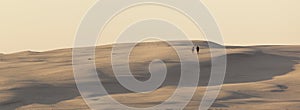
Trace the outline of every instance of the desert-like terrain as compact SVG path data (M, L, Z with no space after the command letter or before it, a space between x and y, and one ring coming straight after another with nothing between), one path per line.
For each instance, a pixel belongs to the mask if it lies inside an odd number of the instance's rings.
M227 66L226 75L222 89L217 99L210 109L213 110L300 110L300 46L272 46L226 46ZM21 110L86 110L90 108L85 103L77 89L74 77L72 65L72 49L51 50L53 51L38 52L26 51L9 54L0 54L0 110L12 110L16 109ZM165 42L149 42L138 44L132 51L129 58L131 70L133 74L142 80L147 79L149 75L148 67L150 62L155 59L161 59L166 65L168 70L166 80L160 88L150 93L143 94L133 93L122 87L116 80L113 74L111 63L111 49L113 45L98 46L96 49L96 57L87 60L95 60L99 77L111 96L120 102L128 106L135 107L150 107L161 103L169 97L174 92L177 83L180 77L180 62L175 50ZM201 67L200 80L198 84L197 91L193 98L185 108L187 110L197 110L209 79L211 66L211 62L210 51L218 51L217 45L211 50L208 49L207 42L201 41L194 41L194 43L201 45L201 52L198 54ZM179 44L174 46L181 47L182 51L191 52L191 47L185 46L183 41L175 41ZM122 55L122 47L119 51L115 55ZM111 107L109 104L102 107L109 109ZM126 49L126 44L121 45Z

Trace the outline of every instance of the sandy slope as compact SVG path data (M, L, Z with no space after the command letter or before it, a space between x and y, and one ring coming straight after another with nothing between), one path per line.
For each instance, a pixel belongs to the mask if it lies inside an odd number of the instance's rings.
M300 70L300 46L253 46L251 47L228 47L227 51L228 65L226 77L221 93L211 109L234 110L300 110L300 88L299 76ZM72 49L62 49L44 52L34 52L28 51L4 55L0 54L0 110L25 109L33 110L70 109L88 109L87 105L83 101L76 87L73 76L72 65ZM146 107L153 106L162 102L170 96L173 92L180 76L180 66L178 56L173 48L162 42L146 43L137 45L132 51L130 58L130 64L133 74L141 80L145 80L149 78L148 65L154 59L162 59L166 64L168 68L168 74L165 82L161 88L151 93L143 94L132 93L119 85L113 75L110 62L111 54L111 45L97 47L96 52L96 66L101 79L106 88L111 95L120 102L129 106L140 107ZM209 77L210 67L210 53L205 42L198 42L203 46L199 55L199 60L201 63L201 72L198 90L193 99L185 109L195 110L198 106ZM177 46L182 47L180 51L190 51L190 47L185 47L183 42L178 42ZM122 55L122 48L117 51L116 55ZM126 44L122 44L123 48L126 48ZM217 47L212 51L218 51ZM105 107L110 105L102 105ZM119 64L122 65L122 60Z

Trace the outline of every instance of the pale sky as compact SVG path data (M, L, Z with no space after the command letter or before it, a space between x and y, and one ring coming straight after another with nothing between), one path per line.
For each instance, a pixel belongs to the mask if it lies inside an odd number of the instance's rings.
M69 48L73 46L75 33L80 22L85 13L88 9L96 0L0 0L0 53L10 53L27 50L39 51L43 51L62 48ZM230 45L251 45L274 44L279 44L300 45L300 15L299 10L300 0L202 0L205 5L209 8L221 30L225 44ZM125 12L115 19L116 22L109 25L112 29L120 21L122 17L131 17ZM191 28L190 32L196 35L200 34L193 30L187 19L186 21L180 21L187 25L181 25ZM110 37L106 37L100 42L107 43L114 41ZM136 13L143 10L143 9L130 10ZM110 36L113 32L107 31L106 36ZM160 9L162 13L167 11L167 9ZM127 22L122 22L124 26ZM163 15L158 13L156 16ZM174 11L174 16L177 14ZM173 19L176 22L181 22ZM128 9L127 13L131 11Z

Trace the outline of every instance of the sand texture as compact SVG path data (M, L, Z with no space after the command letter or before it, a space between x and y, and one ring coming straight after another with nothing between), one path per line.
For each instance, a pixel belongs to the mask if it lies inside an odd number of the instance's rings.
M251 46L247 47L231 46L227 46L227 69L223 87L216 101L210 109L213 110L300 110L300 46ZM0 54L0 110L13 110L15 109L22 110L88 110L89 109L80 95L75 84L72 63L72 49L62 49L43 52L37 52L27 51L10 54ZM150 107L161 103L169 97L174 92L177 83L180 77L180 62L175 50L165 42L154 42L152 43L142 43L137 45L132 51L129 58L131 71L139 80L145 80L149 78L149 74L148 67L150 62L155 59L160 59L165 62L168 70L166 80L160 88L150 93L143 94L133 93L122 87L116 80L112 71L111 62L111 51L112 45L100 46L96 48L96 56L95 58L97 70L102 82L111 96L120 102L129 106L136 107ZM212 50L207 49L207 43L198 41L201 46L201 52L199 56L200 65L201 69L200 80L197 88L197 92L186 108L186 110L194 110L198 109L199 104L206 88L207 83L210 76L211 62L210 51L220 51L216 43ZM184 51L191 51L191 47L187 47L183 41L176 41L178 46ZM117 52L112 55L121 55L127 44L120 44L122 48L118 48ZM121 58L118 65L123 65ZM85 60L95 60L93 58Z

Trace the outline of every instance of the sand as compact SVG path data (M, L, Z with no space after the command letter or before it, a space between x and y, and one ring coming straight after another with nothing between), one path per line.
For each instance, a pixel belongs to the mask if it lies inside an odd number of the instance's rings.
M300 46L251 46L247 47L227 46L227 52L228 64L224 84L220 93L217 99L211 108L213 110L300 110L300 78ZM62 49L43 52L37 52L27 51L10 54L0 54L0 110L12 110L16 109L23 110L51 110L55 109L74 110L72 109L82 110L89 109L80 95L76 87L73 74L72 61L72 49ZM111 45L100 46L96 48L96 58L95 58L97 70L102 82L111 96L120 102L129 106L136 107L150 107L159 104L169 97L174 91L180 75L180 62L174 49L165 43L161 42L143 43L136 46L130 55L130 64L132 73L141 80L145 80L149 77L148 66L151 61L155 59L160 59L165 62L168 69L167 79L160 88L150 93L144 94L132 93L118 84L113 74L110 61L111 55ZM201 66L200 80L197 88L197 92L186 108L184 109L189 110L197 110L209 78L210 66L210 52L205 42L197 42L203 44L199 55L199 59ZM176 41L182 49L190 51L190 47L186 47L183 41ZM125 49L128 44L121 44ZM213 51L218 51L218 48L214 48ZM122 52L123 47L118 51ZM116 55L121 55L121 53L116 53Z

